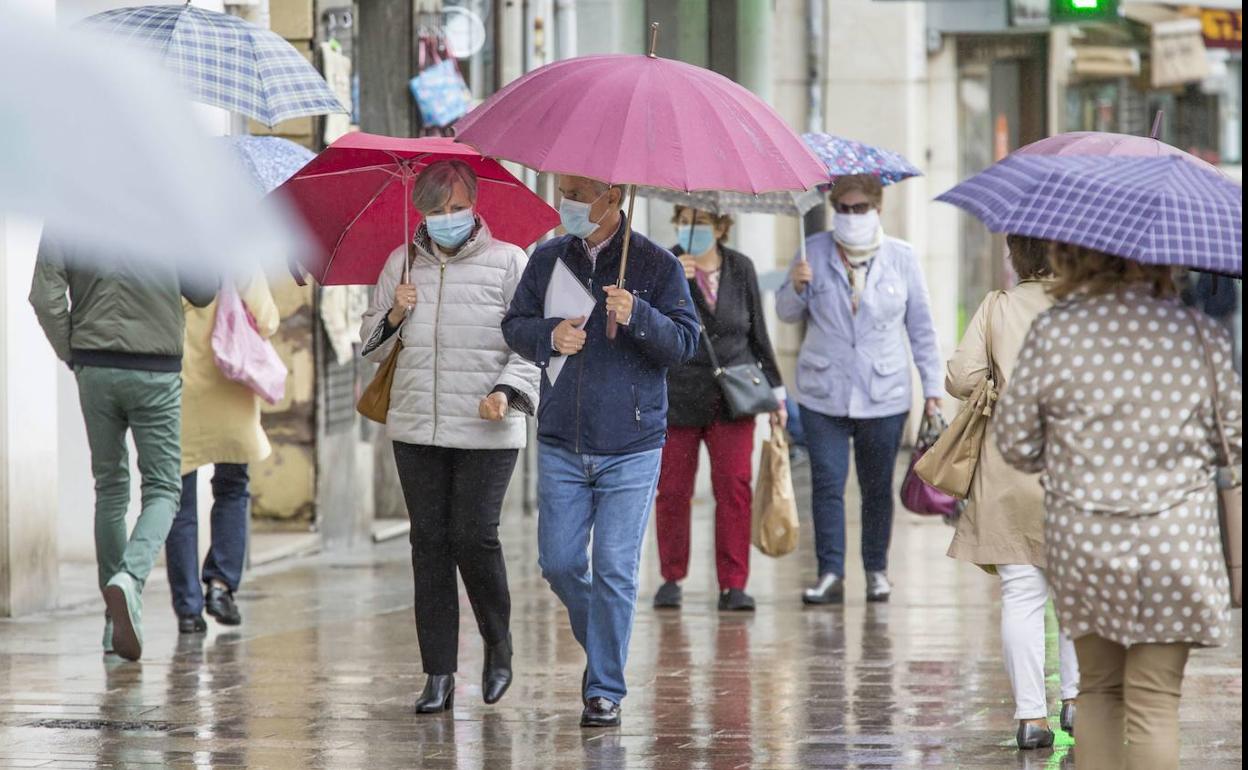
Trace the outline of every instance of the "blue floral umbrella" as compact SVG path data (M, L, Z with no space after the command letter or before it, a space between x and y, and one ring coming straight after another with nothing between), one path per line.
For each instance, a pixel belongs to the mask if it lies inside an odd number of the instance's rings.
M301 145L281 137L243 135L226 138L237 156L249 173L249 177L261 192L266 194L274 190L315 157L314 153Z
M179 79L197 101L254 118L270 127L288 119L346 111L324 79L304 56L279 35L234 16L193 7L189 2L183 5L155 5L114 9L86 18L83 25L152 51Z
M824 133L806 133L801 136L804 141L827 166L832 181L841 176L867 174L879 177L884 186L909 178L922 175L921 171L898 153L852 140Z

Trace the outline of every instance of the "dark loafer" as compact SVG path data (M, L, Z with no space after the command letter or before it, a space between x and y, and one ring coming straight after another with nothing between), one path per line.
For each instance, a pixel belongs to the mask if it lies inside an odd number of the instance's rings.
M196 614L194 615L182 615L178 616L178 629L180 634L198 634L207 632L207 626L206 622L201 615Z
M682 590L679 584L673 581L666 581L658 590L655 595L653 602L653 607L661 609L680 609L682 602Z
M414 711L418 714L427 714L438 713L453 709L455 680L453 674L446 675L429 675L422 693L415 703Z
M1072 736L1074 736L1076 710L1076 703L1074 700L1063 703L1060 712L1060 726L1063 731Z
M1019 726L1016 738L1019 750L1032 750L1053 747L1055 738L1053 731L1047 725L1043 726L1023 721Z
M726 591L721 592L718 601L718 610L723 611L751 612L756 609L755 600L742 589L729 589Z
M619 705L604 697L591 697L582 714L580 724L583 727L597 728L604 727L618 727L621 723L621 711Z
M484 703L493 704L498 702L508 689L512 681L512 648L510 634L505 640L494 645L487 646L485 653L482 688Z
M209 586L205 601L205 611L223 625L236 626L241 624L241 615L231 592L219 586Z

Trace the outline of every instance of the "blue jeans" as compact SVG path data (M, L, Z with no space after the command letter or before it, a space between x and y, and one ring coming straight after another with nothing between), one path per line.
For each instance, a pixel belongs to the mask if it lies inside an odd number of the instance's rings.
M538 450L539 565L545 578L568 611L572 632L586 653L588 671L586 697L603 697L619 704L626 694L624 671L634 615L641 548L660 470L661 449L614 456L583 455L542 443ZM592 532L592 572L590 549Z
M871 419L832 417L802 407L800 411L810 456L812 485L812 513L819 575L831 573L844 578L846 545L844 493L847 480L851 440L862 499L862 559L865 571L886 571L894 508L893 482L896 460L907 414Z
M785 403L788 418L787 429L791 442L792 446L805 448L807 441L801 417L800 407L793 398L788 398Z
M180 616L201 614L204 607L204 585L213 580L222 581L233 593L239 586L245 557L249 506L249 477L247 464L219 463L214 466L212 481L213 503L211 514L211 546L204 563L201 577L198 566L197 472L193 471L183 477L181 503L166 542L167 571L175 613Z

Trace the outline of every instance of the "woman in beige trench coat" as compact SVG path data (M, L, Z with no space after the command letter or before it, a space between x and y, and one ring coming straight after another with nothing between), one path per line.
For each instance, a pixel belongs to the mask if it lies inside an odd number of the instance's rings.
M989 432L983 445L965 512L960 516L948 556L973 563L999 575L1002 589L1001 633L1006 670L1012 684L1019 749L1050 747L1055 737L1048 725L1045 680L1045 614L1050 591L1045 577L1044 502L1038 476L1017 471L1006 463ZM965 401L988 375L987 340L990 333L998 390L1004 392L1033 319L1050 307L1047 242L1011 234L1007 240L1011 263L1021 282L1008 291L992 293L983 301L947 368L946 388L952 396ZM1062 711L1061 728L1073 732L1074 702L1080 683L1075 653L1068 635L1059 635Z
M201 309L185 303L186 325L183 360L182 467L182 500L166 543L166 564L180 633L203 633L207 626L201 614L205 611L223 625L238 625L242 618L233 596L240 583L246 546L250 495L248 465L267 458L272 450L261 425L259 397L246 386L225 377L216 365L211 341L218 302ZM238 290L262 337L271 337L279 326L279 312L263 275L258 275ZM198 558L197 469L210 464L215 466L212 480L211 545L200 573Z

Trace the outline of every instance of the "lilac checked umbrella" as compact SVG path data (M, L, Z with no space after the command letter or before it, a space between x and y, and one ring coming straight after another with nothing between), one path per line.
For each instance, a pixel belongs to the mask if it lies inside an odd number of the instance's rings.
M898 153L852 140L824 133L805 133L801 138L824 163L828 170L830 183L840 176L867 174L877 176L885 186L908 178L922 175L921 171Z
M936 198L964 209L984 222L991 231L1019 234L1083 246L1144 263L1175 265L1236 276L1242 275L1242 188L1222 175L1205 170L1175 155L1155 157L1018 155L1011 155Z

